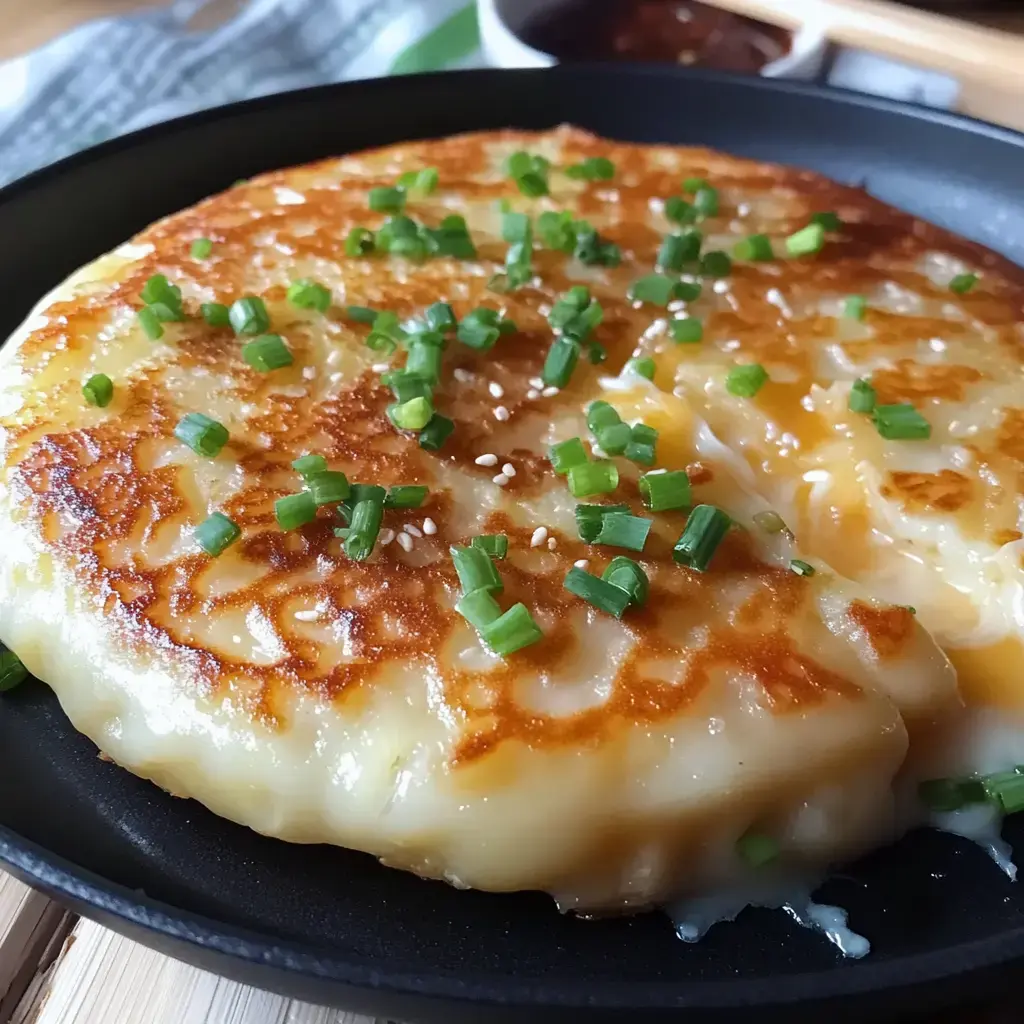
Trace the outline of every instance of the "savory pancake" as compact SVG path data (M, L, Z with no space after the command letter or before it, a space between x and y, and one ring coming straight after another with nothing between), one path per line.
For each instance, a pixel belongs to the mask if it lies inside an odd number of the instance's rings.
M771 409L745 434L746 410L769 406L716 390L722 368L757 351L787 425L800 414L800 388L828 397L797 320L781 305L834 299L856 271L904 280L931 238L914 223L815 176L688 149L619 145L566 129L540 134L501 132L403 145L262 176L155 225L57 290L0 353L0 419L3 453L0 637L56 692L73 723L120 765L270 836L364 849L391 865L479 889L544 889L569 908L622 909L720 888L776 863L811 876L895 836L909 823L893 795L907 776L915 779L960 703L951 666L921 624L927 594L879 596L833 571L830 535L778 499L804 465L772 444ZM798 235L793 258L729 268L721 249L770 227L773 236ZM665 306L706 319L705 339L665 343ZM836 210L844 222L821 249L806 229L815 210ZM620 370L637 346L657 361ZM858 459L888 470L883 454L866 447ZM824 350L823 313L806 320ZM892 470L923 469L897 451ZM774 355L795 371L784 383Z

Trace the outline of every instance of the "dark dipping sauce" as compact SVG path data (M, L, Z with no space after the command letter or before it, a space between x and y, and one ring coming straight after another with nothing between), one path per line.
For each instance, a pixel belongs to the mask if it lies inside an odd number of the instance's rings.
M656 61L705 66L742 73L755 73L789 53L792 37L788 30L687 0L567 0L552 9L542 11L529 20L520 35L524 42L563 61L592 61L607 60Z

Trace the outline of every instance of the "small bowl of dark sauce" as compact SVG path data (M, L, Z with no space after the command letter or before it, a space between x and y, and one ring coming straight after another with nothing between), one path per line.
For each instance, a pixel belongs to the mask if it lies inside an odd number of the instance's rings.
M819 72L827 49L823 34L806 26L794 32L725 11L694 0L479 0L481 33L485 51L491 63L503 67L541 67L561 62L598 61L649 61L776 77L811 79Z

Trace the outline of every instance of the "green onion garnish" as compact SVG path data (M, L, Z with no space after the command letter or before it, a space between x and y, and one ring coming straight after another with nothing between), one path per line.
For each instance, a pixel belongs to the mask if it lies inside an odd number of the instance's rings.
M397 344L406 340L406 332L400 327L398 315L391 311L383 311L374 315L372 330L366 340L367 347L374 351L378 351L390 354L396 348Z
M213 557L218 556L241 536L241 528L229 518L221 513L215 512L196 527L194 534L195 539L204 552Z
M417 374L427 381L436 385L439 381L442 358L442 352L440 348L431 344L418 343L414 337L410 342L405 370L409 373Z
M190 251L192 258L198 260L204 260L210 256L213 248L213 244L211 240L207 238L200 238L193 241Z
M570 211L545 211L538 216L536 224L539 235L545 247L569 253L575 249L576 243L576 232L572 215Z
M144 332L150 340L158 340L164 336L164 329L159 319L149 306L147 306L137 311L137 319Z
M601 610L620 619L631 603L632 597L630 592L589 573L577 567L573 567L567 574L563 584L564 588Z
M304 479L308 479L313 476L327 471L327 461L323 456L315 454L308 454L294 460L291 464L292 468L298 472Z
M279 525L283 530L290 531L308 523L315 519L317 506L311 491L303 491L298 493L289 495L276 500L274 505L275 517Z
M162 274L156 274L147 279L141 291L140 296L145 305L160 305L165 306L179 315L182 307L182 295L179 287L170 283L166 276Z
M847 297L844 302L843 309L843 315L848 318L860 321L865 319L867 307L867 302L865 296L855 294Z
M579 355L579 346L570 339L563 337L556 339L549 350L542 369L541 376L545 386L551 386L562 388L567 386L578 361Z
M553 329L562 330L591 305L591 297L589 289L585 286L578 285L571 288L557 300L547 318L549 324Z
M859 413L870 413L874 410L877 400L876 391L867 379L859 379L852 384L847 406L851 411Z
M464 217L455 214L444 217L438 229L426 228L421 229L421 233L425 238L430 252L437 256L447 256L462 260L475 259L477 251L468 230Z
M174 436L198 454L208 457L216 457L229 439L229 432L222 424L201 413L188 413L180 420L174 429Z
M690 176L683 180L682 185L682 190L689 194L693 194L702 189L707 188L711 188L710 182L706 178L694 176Z
M805 577L810 577L816 574L816 569L812 565L805 561L798 559L793 559L790 563L790 569L797 575Z
M949 288L952 292L962 295L972 290L979 280L978 274L970 273L963 273L953 277L949 283Z
M369 307L353 305L345 307L346 316L351 320L358 323L369 324L373 325L380 314L379 312Z
M423 430L431 420L434 414L432 402L428 397L418 396L405 402L388 407L388 415L392 422L398 429L418 431Z
M574 437L565 441L550 446L548 452L550 461L556 473L565 474L574 466L586 463L588 458L580 437Z
M203 303L200 308L201 316L207 324L213 327L224 327L230 325L230 318L229 309L226 305L219 303Z
M444 334L455 330L457 326L457 320L450 304L442 302L436 302L427 308L425 312L426 321L431 330Z
M926 780L918 785L918 793L921 800L929 810L939 813L948 813L957 811L969 805L988 803L989 796L984 783L979 779L946 779Z
M28 671L19 658L13 652L3 649L0 653L0 693L12 690L28 678Z
M688 260L696 259L699 254L699 240L697 244L697 251L693 253L693 247L687 235L677 234L672 234L665 237L659 250L656 263L659 268L672 271L681 271Z
M614 513L601 517L601 528L594 542L596 544L623 548L636 551L643 551L653 520L628 514Z
M602 400L597 400L588 405L586 415L588 428L595 433L601 428L620 423L622 419L612 405Z
M375 235L375 247L382 252L390 252L395 244L402 239L412 240L418 248L423 244L420 228L414 220L401 214L387 218Z
M297 280L290 285L287 292L287 298L295 306L301 308L314 309L322 313L327 311L331 307L332 298L330 290L324 286L310 279L306 278Z
M601 531L603 518L610 515L621 514L630 515L629 506L624 504L611 504L607 505L595 504L577 504L575 508L575 514L577 529L580 539L589 544L594 543Z
M375 187L370 190L368 196L368 203L370 210L377 212L399 213L404 209L406 197L404 189L389 187Z
M710 505L697 505L690 514L684 530L673 550L673 558L677 563L700 572L705 571L726 534L731 524L731 518L722 510Z
M990 800L998 804L1004 814L1014 814L1024 810L1024 776L1018 771L1012 771L986 776L983 781Z
M572 466L568 471L568 485L573 496L578 498L612 492L618 485L618 472L616 466L611 461L596 461Z
M774 259L774 254L770 238L763 234L755 234L739 241L733 248L733 255L738 259L746 261L768 261Z
M579 180L598 181L605 181L613 179L615 172L615 167L612 161L604 157L589 157L579 163L571 165L565 168L565 173L568 177Z
M720 199L718 191L713 187L705 185L693 192L693 206L699 216L704 217L716 216L720 209Z
M621 248L616 244L602 239L598 232L585 222L577 222L575 226L576 230L576 242L573 252L575 258L586 266L597 266L616 267L621 263Z
M451 419L435 412L429 423L419 434L418 441L421 448L428 451L437 451L442 447L450 435L454 432L455 424Z
M931 435L931 425L911 404L876 405L873 411L873 419L879 434L885 439L896 440L928 439Z
M229 322L237 334L260 335L267 331L270 325L270 320L265 304L261 298L255 297L245 297L235 301L229 309Z
M400 485L389 488L384 501L385 508L418 508L422 506L428 494L428 487L424 485Z
M634 357L627 361L624 369L648 380L653 382L656 371L656 365L653 359L645 356L646 357Z
M639 422L631 428L631 439L624 452L625 457L629 460L647 466L654 464L656 456L656 446L659 434L657 430Z
M737 853L748 866L755 868L764 867L778 859L781 852L778 842L770 836L755 832L748 832L737 841L736 846Z
M641 606L646 603L649 593L649 580L641 566L635 561L625 556L615 556L602 575L601 579L629 593L631 605Z
M639 489L644 506L652 511L662 511L689 508L691 504L691 488L689 478L686 472L682 470L656 471L643 474L639 480Z
M458 326L457 335L458 340L469 347L481 351L486 351L493 347L500 336L500 330L497 324L498 315L492 310L478 309L464 318ZM492 313L492 317L482 315Z
M677 196L672 196L664 202L664 215L668 220L681 224L690 224L696 220L697 213L692 204Z
M431 383L417 373L412 373L404 369L389 371L381 375L381 381L392 390L398 404L403 404L417 397L432 398L433 390Z
M633 438L631 429L626 423L618 422L601 427L594 432L600 448L608 455L622 455Z
M630 287L628 293L630 300L636 302L645 302L661 306L666 306L674 299L679 298L678 291L679 282L673 278L662 274L652 273L634 281Z
M521 193L529 197L539 197L549 193L547 177L550 166L549 160L540 156L532 155L524 151L518 151L510 156L507 163L508 172L515 182Z
M488 553L479 546L451 546L450 553L464 595L479 589L484 589L495 593L504 590L501 578Z
M109 404L113 395L113 383L107 375L100 373L91 376L82 386L82 392L85 399L88 404L102 408Z
M268 372L292 365L294 361L293 355L279 335L271 334L265 334L244 345L241 351L242 358L248 365L261 372Z
M810 223L820 225L825 231L836 232L840 231L843 225L841 220L837 214L831 211L826 211L813 214L810 219Z
M501 231L504 241L510 244L532 242L532 223L529 214L515 212L504 213L502 218Z
M329 504L337 504L348 499L350 492L350 485L345 473L338 471L323 471L306 478L309 490L317 507Z
M689 344L698 343L703 340L703 324L700 319L692 317L670 319L668 323L670 333L673 340L679 344Z
M523 603L517 603L496 620L484 626L480 631L484 643L500 656L505 656L513 653L542 639L543 633L530 612Z
M479 632L487 625L499 619L502 613L500 607L490 591L483 589L478 589L464 595L455 606L455 611L464 618Z
M405 172L398 178L397 187L409 193L415 193L421 196L431 195L436 189L439 183L439 173L437 168L429 167L422 170Z
M732 261L728 254L720 250L713 250L704 254L701 259L701 274L707 277L720 278L728 277L732 270Z
M759 363L733 366L727 375L725 385L728 392L734 396L749 398L754 397L769 379L767 372Z
M824 245L826 232L820 223L811 223L788 237L785 241L786 252L793 258L820 252Z
M348 558L357 561L362 561L368 558L375 545L380 531L383 515L385 496L384 488L376 485L361 485L352 489L353 502L349 516L350 523L344 545L344 550Z
M372 231L364 227L355 227L350 230L345 239L344 250L346 255L355 257L370 255L375 251L375 237Z
M504 534L492 534L488 535L479 535L472 538L470 546L479 548L486 552L490 558L500 560L506 557L508 549L508 537Z

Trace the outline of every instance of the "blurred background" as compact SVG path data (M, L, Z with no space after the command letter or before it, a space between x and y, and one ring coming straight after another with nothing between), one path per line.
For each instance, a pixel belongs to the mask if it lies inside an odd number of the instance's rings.
M1024 84L1024 5L1018 0L934 0L910 5L868 0L591 0L73 0L0 0L0 185L87 146L152 123L208 107L273 92L353 78L482 65L539 66L559 60L630 59L713 66L774 77L819 81L965 112L1024 129L1024 107L1018 100Z

